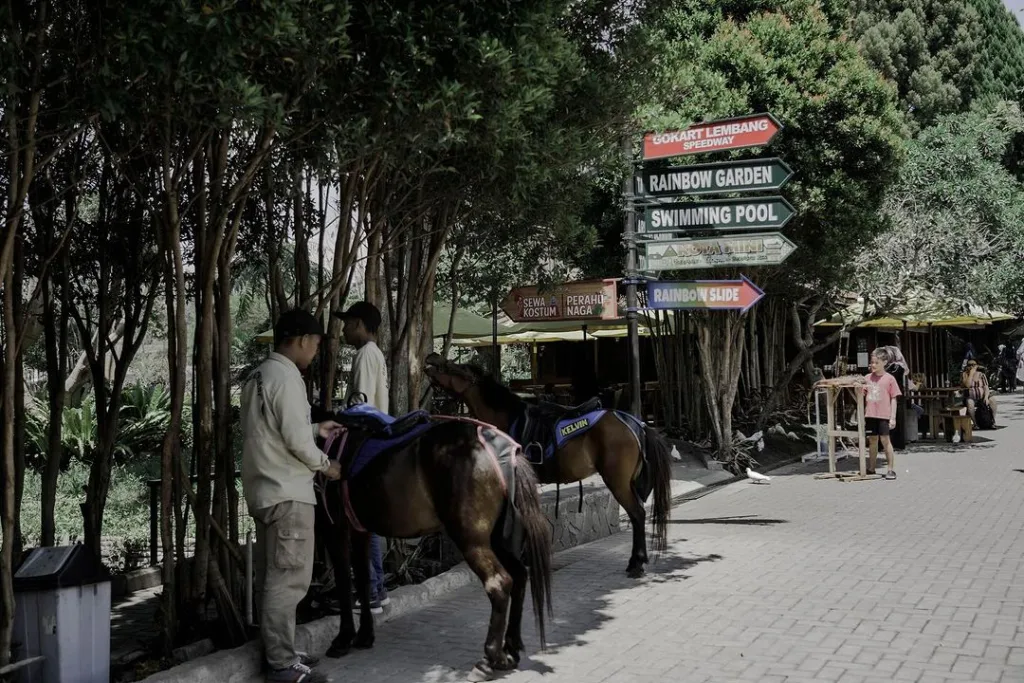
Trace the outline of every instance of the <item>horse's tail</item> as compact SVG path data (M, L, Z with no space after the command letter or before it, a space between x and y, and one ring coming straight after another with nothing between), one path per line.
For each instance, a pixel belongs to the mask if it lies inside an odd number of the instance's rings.
M651 469L650 481L653 488L653 506L651 520L654 532L653 546L655 551L664 551L667 547L667 529L670 517L671 507L671 455L667 440L648 425L645 429L645 446L648 465Z
M514 457L514 503L525 531L527 561L534 614L536 619L541 648L545 648L545 609L548 616L552 616L551 582L552 578L552 539L551 528L541 507L541 503L538 478L533 468L524 456L518 453Z

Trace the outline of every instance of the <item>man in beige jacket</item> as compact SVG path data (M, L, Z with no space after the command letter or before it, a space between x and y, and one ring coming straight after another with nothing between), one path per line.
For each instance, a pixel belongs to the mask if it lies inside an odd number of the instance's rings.
M265 680L269 683L324 683L328 678L310 668L316 661L294 650L296 608L308 590L312 576L314 549L314 475L319 471L331 479L340 478L340 464L331 461L316 445L315 436L325 437L339 425L331 421L312 425L305 383L301 375L315 357L324 331L319 321L307 311L293 310L282 313L274 328L275 350L252 374L243 387L240 401L243 448L241 471L244 496L258 533L255 559L256 593L260 611L260 629L268 669Z

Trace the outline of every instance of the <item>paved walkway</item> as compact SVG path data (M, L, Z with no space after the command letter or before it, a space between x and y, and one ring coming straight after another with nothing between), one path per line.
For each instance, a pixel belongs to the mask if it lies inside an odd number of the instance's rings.
M838 482L813 479L821 465L797 466L774 476L770 485L733 484L674 509L670 550L640 582L624 578L630 537L622 534L561 554L554 583L555 621L549 626L547 651L539 654L531 620L525 635L528 650L519 670L502 679L511 683L577 681L626 683L660 681L858 682L866 681L1024 681L1024 454L1024 402L1017 396L1000 399L999 431L978 433L974 446L937 444L898 454L898 481ZM481 654L489 602L476 584L425 610L382 624L375 649L321 665L334 681L413 682L462 681Z
M132 662L147 655L158 641L161 634L158 612L162 587L144 589L115 600L111 612L111 663L116 668ZM731 477L727 472L707 470L694 454L684 451L684 455L672 467L673 479L672 486L673 496L681 496L708 485ZM578 494L575 486L564 486L562 493L562 505L569 508L576 504ZM585 488L603 487L600 477L595 475L585 480ZM554 484L542 487L542 492L554 492Z

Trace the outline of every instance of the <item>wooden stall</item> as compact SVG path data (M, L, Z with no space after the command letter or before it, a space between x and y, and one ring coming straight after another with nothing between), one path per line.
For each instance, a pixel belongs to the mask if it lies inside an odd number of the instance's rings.
M882 478L878 475L868 475L867 470L867 448L865 428L865 379L858 375L819 380L815 385L815 390L822 389L827 392L827 422L826 437L829 461L829 473L817 475L815 479L838 479L846 481L858 481ZM836 440L843 438L857 439L859 463L859 472L838 472L836 464ZM841 405L844 399L852 399L856 407L856 431L846 429L845 408Z

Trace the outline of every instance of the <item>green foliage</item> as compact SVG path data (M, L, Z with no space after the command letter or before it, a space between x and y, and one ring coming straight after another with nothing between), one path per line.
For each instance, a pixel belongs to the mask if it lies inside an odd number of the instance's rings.
M1024 187L1002 163L1015 137L1024 132L1024 117L1016 103L1001 103L994 111L944 116L913 140L907 142L907 160L882 209L891 227L858 262L863 274L861 288L866 297L882 306L899 301L917 288L947 299L1019 309L1024 305L1024 266L1020 266L1024 245Z
M766 151L783 158L796 172L784 192L799 212L784 231L801 247L787 261L785 269L767 269L758 276L773 279L777 292L784 282L825 292L848 274L850 255L860 249L881 227L875 212L898 166L902 126L893 90L873 71L815 1L803 0L775 0L752 3L735 0L686 0L661 15L649 38L661 47L656 95L640 109L646 127L657 130L684 127L693 122L759 112L772 112L785 127ZM734 158L752 157L751 152L736 152Z
M141 549L148 547L149 519L147 479L152 475L146 464L114 465L104 520L104 535L113 539L106 562L119 571L136 567ZM89 481L89 467L86 463L75 461L63 472L58 480L55 514L56 535L59 542L65 541L74 542L83 540L83 521L79 506L85 499L84 491ZM41 522L41 472L26 471L24 496L21 513L21 526L25 544L29 546L39 543Z
M165 386L158 384L153 386L134 385L127 387L123 394L118 434L114 449L114 462L120 464L158 461L158 454L170 420L170 398ZM97 416L94 396L89 393L78 407L65 407L63 414L62 441L65 468L72 462L91 463L97 446ZM32 469L41 471L46 459L49 415L46 401L34 397L26 415L26 460Z
M504 90L494 102L503 108L480 119L487 132L475 138L466 160L477 173L483 167L489 172L471 185L470 216L456 227L438 275L438 296L449 300L451 280L457 281L463 303L487 301L494 295L503 296L512 286L569 279L576 275L564 264L578 264L597 247L598 230L585 213L595 187L622 173L618 139L631 131L631 119L637 95L647 90L644 76L653 56L641 37L645 30L635 13L647 10L657 3L636 3L628 12L620 3L591 2L538 5L519 30L514 43L504 48ZM449 267L460 250L463 254L460 268L453 272Z
M979 49L987 38L977 10L971 0L920 0L910 3L893 0L853 0L852 30L862 52L871 65L897 86L902 107L918 124L927 125L943 114L960 111L967 107L974 95Z
M983 107L991 109L1001 99L1020 103L1024 97L1024 34L1016 16L999 0L968 0L979 16L983 38L978 46L974 59L975 66L972 79L971 96Z

